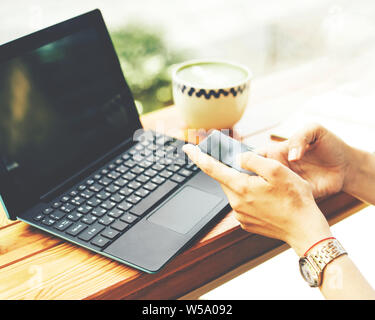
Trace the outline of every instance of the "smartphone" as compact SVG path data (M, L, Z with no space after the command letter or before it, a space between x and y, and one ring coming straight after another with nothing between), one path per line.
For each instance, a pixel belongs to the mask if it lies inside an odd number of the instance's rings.
M251 146L246 145L228 136L217 130L214 130L211 134L198 145L201 151L209 155L228 166L237 170L241 172L246 173L252 175L256 175L255 173L244 169L238 164L236 162L236 156L241 153L248 152L254 152L255 148Z

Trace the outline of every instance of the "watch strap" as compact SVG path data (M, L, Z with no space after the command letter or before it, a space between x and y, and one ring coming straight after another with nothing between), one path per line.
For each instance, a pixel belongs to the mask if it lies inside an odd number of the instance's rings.
M305 255L310 261L314 263L314 264L321 273L328 264L335 259L342 255L347 254L346 250L343 247L339 241L335 238L330 238L319 243L315 246L310 249Z

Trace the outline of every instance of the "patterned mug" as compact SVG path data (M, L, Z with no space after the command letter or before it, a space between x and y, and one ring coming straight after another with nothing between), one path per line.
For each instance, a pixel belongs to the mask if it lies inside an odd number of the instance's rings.
M183 63L175 67L172 74L173 90L173 96L175 105L179 108L188 127L196 129L231 129L235 123L239 121L248 104L250 88L250 83L252 75L248 68L239 64L222 60L192 60Z

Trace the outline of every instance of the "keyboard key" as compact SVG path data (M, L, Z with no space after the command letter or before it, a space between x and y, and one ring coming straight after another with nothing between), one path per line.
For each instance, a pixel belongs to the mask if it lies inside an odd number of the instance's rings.
M157 163L153 165L152 168L153 169L157 171L162 171L165 167L166 166L159 163Z
M92 207L96 207L102 203L102 200L95 197L93 197L87 201L87 204Z
M129 160L126 160L123 164L128 167L131 168L135 166L136 164L136 162L131 159L127 159Z
M122 188L119 192L121 194L125 196L128 196L134 192L134 190L130 188L126 187Z
M113 194L114 193L116 193L119 189L120 191L120 187L114 184L112 184L108 186L105 188L105 192L106 191Z
M116 164L114 163L112 163L108 165L108 170L112 170L116 168Z
M158 173L157 171L152 169L149 169L145 171L144 174L145 175L152 178L153 177Z
M50 218L57 220L59 220L63 218L64 217L66 213L58 210L55 210L54 212L50 214Z
M169 165L173 163L173 160L169 158L162 157L159 161L160 165L164 165L165 166Z
M159 149L155 151L155 155L162 158L165 157L167 153L163 150L161 149Z
M75 236L77 235L81 232L87 228L87 225L83 224L85 223L78 222L79 223L75 223L74 225L67 229L66 233L70 235Z
M140 216L146 213L148 209L149 209L163 198L173 190L178 185L174 182L170 181L166 181L163 185L159 186L156 190L151 193L145 198L132 208L130 209L130 213L132 213L138 216Z
M131 181L128 185L128 187L134 189L134 190L138 189L141 185L142 184L136 181Z
M82 205L86 200L85 198L77 196L75 196L71 201L70 200L71 204L78 206Z
M94 192L87 189L85 191L81 192L81 194L80 195L86 199L87 199L91 198L94 194Z
M142 184L146 183L150 178L147 176L143 174L139 176L136 178L136 181Z
M145 169L150 167L153 163L147 160L143 160L139 162L139 166L143 167Z
M96 197L102 200L104 200L108 199L111 195L112 194L104 190L102 190L102 191L96 194Z
M54 202L52 205L53 208L58 208L63 204L60 202Z
M122 201L122 199L123 201L125 197L123 195L119 194L117 194L113 195L110 199L112 201L118 203Z
M70 199L70 197L68 196L64 196L59 200L64 203L69 201Z
M179 165L175 164L172 164L168 166L167 167L166 169L173 172L177 172L181 167Z
M68 194L73 197L78 195L78 191L74 190L73 190Z
M100 217L107 213L107 210L103 208L99 207L95 208L94 208L91 213L93 215L97 217Z
M88 227L83 233L82 231L78 237L78 238L85 241L89 241L90 240L104 229L104 226L101 225L97 223L93 225Z
M159 173L159 175L165 178L168 178L174 174L170 171L164 170L163 171Z
M142 198L134 194L133 194L127 198L126 201L131 203L134 204L138 203L141 199Z
M99 235L100 236L96 236L91 242L91 244L95 245L101 248L107 245L110 241L110 240L103 237Z
M57 221L53 219L48 217L45 217L41 222L45 225L50 226L52 225Z
M137 217L136 216L129 213L125 213L120 219L120 220L129 224L130 224L134 223L137 219Z
M79 213L75 211L75 212L72 213L67 216L68 219L74 221L78 221L83 215L84 214Z
M135 192L136 195L143 198L147 196L147 195L151 192L143 188L142 188Z
M188 177L191 175L192 175L193 172L187 169L183 168L184 169L181 169L178 173L183 176Z
M90 225L96 221L97 219L97 217L93 215L90 214L85 216L80 220L83 222L89 225Z
M86 181L86 185L90 186L91 185L95 183L95 180L93 179L89 179Z
M139 166L136 166L132 168L131 171L133 173L137 175L141 174L144 170L145 169Z
M151 182L147 182L143 187L143 188L148 190L151 191L153 191L156 187L157 189L157 185Z
M104 186L98 183L93 184L95 185L91 185L89 189L92 191L97 192L101 191L104 187Z
M103 236L107 238L112 240L113 239L119 234L119 232L111 228L107 228L100 234Z
M174 163L179 165L181 166L185 166L187 162L187 158L180 158L182 157L175 159Z
M119 166L118 168L114 169L121 174L125 174L129 169L129 168L123 165Z
M107 177L113 180L116 180L121 174L120 172L112 171L111 172L107 174Z
M72 212L75 208L76 206L70 203L64 203L60 208L60 210L66 213L68 213Z
M129 159L131 155L129 153L125 153L122 155L122 159L124 160L128 160Z
M94 208L88 205L84 205L80 207L77 210L79 213L86 214L92 210Z
M55 209L48 207L50 208L47 208L43 209L43 213L45 214L49 214L53 212L54 210Z
M184 177L178 174L174 174L170 179L175 182L180 183L184 182L186 179L186 177Z
M104 202L100 205L100 206L105 209L109 210L113 208L116 204L116 203L109 200L108 200Z
M118 205L117 208L119 208L121 210L125 211L129 210L132 206L133 205L125 201L124 201Z
M133 156L133 160L137 162L138 163L144 160L144 156L139 153L134 155Z
M54 226L57 230L62 231L66 230L67 228L73 224L73 222L66 219L64 219L62 220L57 222L55 226Z
M102 177L98 182L103 185L106 186L108 186L112 181L113 180L107 177Z
M111 229L112 228L118 231L123 231L130 226L126 223L121 221L116 221L111 225Z
M119 179L114 182L115 184L116 185L120 187L124 187L128 182L129 181L123 178L121 178Z
M121 158L117 158L115 161L116 164L119 165L123 162L123 159Z
M43 219L44 217L44 215L43 214L39 214L35 216L32 218L36 221L39 221Z
M108 216L110 216L114 218L119 218L124 212L124 211L118 208L114 208L110 210L109 209Z
M104 169L100 172L100 174L98 173L93 176L94 181L95 180L97 180L101 179L102 175L106 175L108 172L108 170Z
M165 178L161 177L158 175L159 176L155 176L151 181L154 183L159 185L165 182L166 180Z
M124 174L123 177L125 179L129 181L133 180L136 176L136 175L130 172L128 172Z
M111 224L111 223L115 221L115 219L107 215L104 216L98 220L99 223L104 225L107 226Z

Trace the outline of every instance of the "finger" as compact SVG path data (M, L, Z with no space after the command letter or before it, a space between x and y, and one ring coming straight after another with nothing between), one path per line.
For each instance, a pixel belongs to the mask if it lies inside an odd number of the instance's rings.
M262 146L264 147L259 147L254 150L255 153L263 157L267 157L268 156L269 148L268 146Z
M238 155L238 159L237 157L238 162L242 168L254 172L269 182L272 182L278 179L285 177L288 169L282 164L278 161L273 159L267 158L262 157L252 152L246 152Z
M183 150L194 163L204 172L222 184L233 190L233 189L237 189L240 185L244 185L247 181L247 175L240 172L221 163L215 159L208 155L204 153L196 146L189 144L183 145Z
M280 142L273 142L268 144L266 148L266 158L274 159L282 163L287 166L288 166L288 152L289 150L287 141L284 141ZM258 153L259 155L264 156L263 154Z
M288 161L296 161L301 159L307 150L311 148L322 136L326 132L325 128L318 124L310 124L305 128L299 131L290 138L288 143L289 145Z

